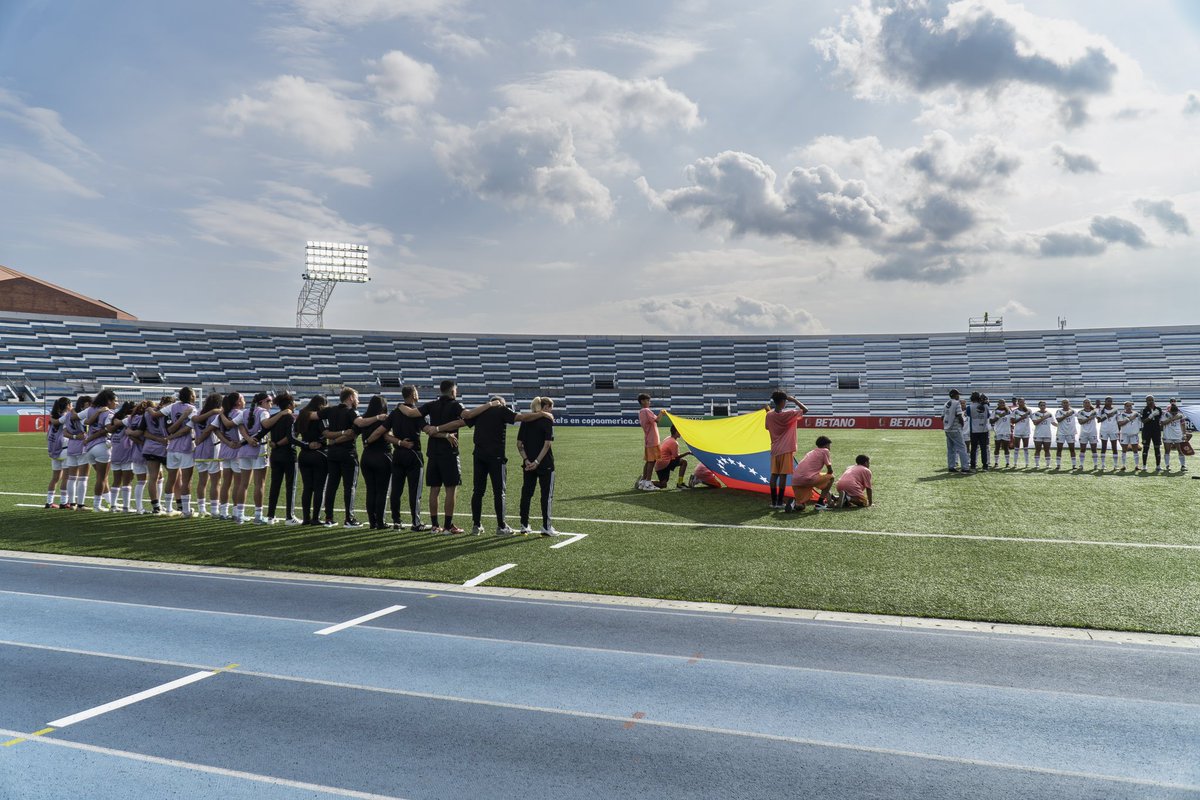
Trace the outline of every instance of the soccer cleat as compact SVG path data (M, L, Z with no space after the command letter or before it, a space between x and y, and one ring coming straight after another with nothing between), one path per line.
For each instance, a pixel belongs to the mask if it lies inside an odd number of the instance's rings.
M559 535L556 529L552 526L547 526L540 530L540 535L544 537L553 537Z
M511 527L506 524L505 526L496 530L496 535L501 536L510 536L514 535L518 532Z
M449 535L453 535L462 534L466 532L461 528L455 525L451 525L443 529L443 533Z
M786 513L790 513L803 512L805 508L804 504L797 505L794 501L790 501L780 508Z
M261 517L255 517L253 520L253 524L258 525L269 525L273 523L273 520L269 520L265 518Z
M343 527L348 528L358 528L364 525L354 517L350 517L343 522Z
M529 535L532 531L532 527L528 524L523 524L519 530L520 535Z
M59 508L58 504L52 503L46 503L44 506L45 509L55 509Z
M443 532L443 528L439 525L431 525L428 529L428 531L435 534L439 534Z
M482 525L474 525L474 535L485 535L485 530Z
M818 512L830 510L826 504L822 503L818 503L814 505L814 510Z
M197 515L193 512L187 511L189 512L182 512L180 516L185 519L189 519L194 517Z

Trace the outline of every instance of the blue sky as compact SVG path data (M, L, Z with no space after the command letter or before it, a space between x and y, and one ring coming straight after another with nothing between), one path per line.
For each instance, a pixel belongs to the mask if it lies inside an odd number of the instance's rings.
M1072 327L1195 322L1182 295L1197 290L1200 151L1200 12L1190 3L1005 2L1001 0L873 2L474 2L470 0L287 0L185 3L7 1L0 10L0 263L105 299L145 319L291 325L305 239L361 241L372 245L373 281L335 291L326 326L477 332L779 333L959 330L981 312L1003 313L1012 328L1050 327L1063 315Z

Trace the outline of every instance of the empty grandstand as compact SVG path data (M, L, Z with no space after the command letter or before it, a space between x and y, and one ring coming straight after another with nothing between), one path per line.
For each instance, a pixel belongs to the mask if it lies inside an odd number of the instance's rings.
M444 377L455 377L468 397L496 391L523 401L543 393L562 399L561 414L613 418L636 410L635 395L644 390L680 414L736 413L760 407L771 389L784 385L799 394L815 413L900 415L930 413L949 387L980 389L998 395L1018 394L1034 399L1109 394L1121 400L1150 393L1200 402L1200 326L1011 332L985 337L956 333L774 337L722 336L539 336L252 328L0 313L0 384L31 387L44 396L96 390L100 385L142 387L147 395L188 384L206 391L262 387L300 392L329 391L343 384L396 397L403 382L430 388Z

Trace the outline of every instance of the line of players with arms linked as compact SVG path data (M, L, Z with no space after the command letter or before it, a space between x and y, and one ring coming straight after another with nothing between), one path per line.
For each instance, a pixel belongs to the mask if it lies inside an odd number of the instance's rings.
M1118 407L1111 396L1098 403L1085 397L1081 409L1073 408L1069 399L1062 399L1058 409L1049 409L1045 401L1038 402L1036 410L1028 407L1024 398L1013 398L1010 405L1000 398L993 407L987 395L977 392L964 399L957 390L951 390L942 414L947 443L947 464L950 472L971 472L999 468L999 456L1002 451L1005 468L1017 468L1019 454L1026 469L1030 466L1030 441L1033 445L1033 468L1040 468L1043 455L1047 470L1051 465L1051 444L1055 444L1055 469L1061 469L1063 449L1069 450L1070 470L1085 470L1085 454L1091 450L1093 471L1108 471L1107 458L1111 452L1113 471L1147 471L1152 450L1156 473L1163 469L1161 454L1165 448L1165 471L1170 472L1172 453L1177 454L1180 472L1187 472L1187 456L1193 453L1185 415L1174 397L1165 409L1157 405L1153 396L1147 396L1140 410L1130 400ZM992 457L989 463L989 437Z
M797 461L797 431L801 419L808 410L805 405L784 391L776 390L766 410L764 425L770 437L770 509L789 513L804 511L810 501L816 511L873 505L873 479L868 455L862 454L835 480L830 451L832 441L826 436L817 437L814 448ZM652 491L669 488L672 473L678 472L676 488L721 487L720 478L700 462L685 483L688 463L679 450L679 432L671 425L670 437L660 442L659 423L667 411L651 411L651 396L642 393L639 397L639 421L644 433L643 475L635 482L635 490ZM790 484L792 497L786 495Z
M335 406L318 394L297 411L297 401L289 393L209 394L200 405L190 387L156 401L122 402L111 388L72 400L63 396L53 404L46 432L52 471L45 507L224 519L241 523L273 524L282 488L286 488L286 524L334 526L334 509L339 487L343 494L344 527L362 527L353 512L359 473L365 485L370 528L464 534L454 521L457 487L463 482L457 432L463 425L474 428L473 532L482 533L482 500L491 482L498 534L531 533L530 512L534 491L540 491L543 536L556 535L551 518L554 483L552 399L534 397L530 410L517 413L499 396L468 410L459 402L455 381L442 381L438 399L421 404L416 386L402 387L403 402L390 409L384 397L375 394L360 415L357 391L344 387ZM518 422L517 447L522 463L521 530L508 526L505 506L507 427ZM423 486L430 488L430 523L423 522L420 511ZM294 514L296 472L300 472L302 519ZM401 507L407 490L409 524L401 524ZM271 479L266 514L263 507L268 471ZM94 480L90 507L87 503L89 472ZM422 456L421 434L429 440ZM389 493L391 523L386 520ZM364 442L360 461L357 441Z

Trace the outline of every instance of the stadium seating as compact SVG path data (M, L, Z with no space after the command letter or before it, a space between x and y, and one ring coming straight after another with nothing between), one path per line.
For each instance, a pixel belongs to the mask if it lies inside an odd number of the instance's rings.
M0 384L27 387L42 397L96 390L102 385L142 385L147 396L162 391L157 375L169 390L186 384L208 391L290 388L300 394L333 390L343 384L397 398L401 381L429 389L446 376L455 378L468 399L494 391L523 401L541 393L555 397L565 415L616 416L633 412L636 393L648 390L660 404L684 414L704 414L727 402L734 413L760 407L773 387L789 387L817 413L905 415L929 413L939 406L947 388L981 389L996 397L1018 394L1033 400L1111 395L1122 401L1150 393L1200 402L1200 326L993 333L805 336L783 338L700 336L693 337L460 335L262 328L55 317L6 313L0 317Z

